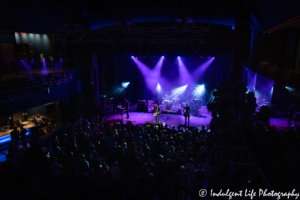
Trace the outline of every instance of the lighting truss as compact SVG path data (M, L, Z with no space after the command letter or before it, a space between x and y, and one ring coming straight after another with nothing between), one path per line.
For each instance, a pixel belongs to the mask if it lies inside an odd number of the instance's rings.
M147 44L151 43L168 44L189 44L202 44L209 43L209 38L210 28L205 26L193 27L157 27L139 28L135 27L123 28L120 27L104 28L92 30L69 30L53 31L56 39L56 44L82 44L86 43L107 44Z

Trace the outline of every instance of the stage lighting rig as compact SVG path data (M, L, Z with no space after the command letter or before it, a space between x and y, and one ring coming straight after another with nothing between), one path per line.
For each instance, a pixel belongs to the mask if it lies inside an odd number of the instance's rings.
M131 82L124 82L121 84L123 88L127 88L130 83Z
M161 87L159 83L158 82L156 89L158 92L161 92Z

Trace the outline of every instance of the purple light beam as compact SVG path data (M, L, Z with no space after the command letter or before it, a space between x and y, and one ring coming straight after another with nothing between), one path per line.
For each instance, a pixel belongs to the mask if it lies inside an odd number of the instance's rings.
M197 82L198 79L203 75L206 70L214 60L216 58L214 57L213 57L209 59L198 67L196 70L194 70L192 74L193 74L193 79Z
M181 85L187 85L185 84L192 85L193 85L193 80L184 63L183 62L181 57L178 57L177 60L178 60L179 74L180 81Z
M141 72L143 76L147 86L151 91L155 91L157 84L159 81L160 76L161 72L162 65L163 63L163 59L165 58L161 57L160 59L152 70L151 69L136 58L132 56L133 57L131 57Z
M21 60L21 62L26 69L27 72L30 77L32 77L32 68L23 60Z
M63 64L63 60L64 59L60 58L59 62L55 64L55 70L58 70L62 68Z
M46 64L45 59L44 57L43 60L43 66L41 74L43 75L47 75L48 73Z

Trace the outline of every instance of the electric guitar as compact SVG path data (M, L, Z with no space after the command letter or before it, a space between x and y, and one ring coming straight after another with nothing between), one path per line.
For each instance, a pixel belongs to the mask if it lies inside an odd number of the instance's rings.
M188 116L188 113L187 115L185 111L183 115L186 117ZM197 111L195 108L194 110L190 112L190 114L195 111Z
M155 111L153 115L154 115L155 118L157 115L160 115L158 114L162 112L160 111L156 112Z

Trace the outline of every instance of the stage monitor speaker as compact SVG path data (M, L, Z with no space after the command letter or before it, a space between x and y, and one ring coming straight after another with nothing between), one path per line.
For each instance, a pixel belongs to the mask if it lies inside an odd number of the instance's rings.
M148 121L147 122L146 120L146 125L151 125L155 123Z

